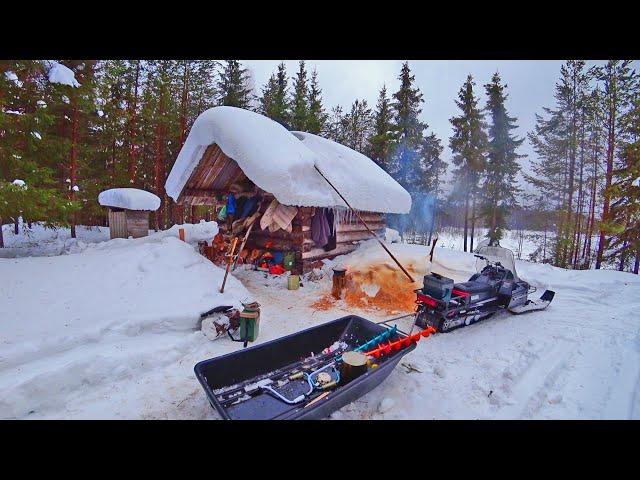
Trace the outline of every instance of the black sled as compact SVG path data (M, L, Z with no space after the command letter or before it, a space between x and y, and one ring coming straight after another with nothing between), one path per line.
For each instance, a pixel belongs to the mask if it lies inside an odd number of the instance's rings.
M478 273L474 274L467 282L457 283L450 279L434 273L424 276L424 288L415 290L417 298L416 324L422 327L432 326L439 332L445 332L474 323L487 318L501 310L506 310L513 314L521 314L545 309L554 298L555 292L547 289L539 300L528 299L529 294L535 292L535 288L517 276L513 254L510 250L501 247L485 246L478 249L476 256L478 258L477 267Z
M338 351L321 353L324 348L337 342L343 342L348 346L343 350L348 351L378 335L388 332L388 342L399 341L407 336L394 328L390 329L357 316L348 316L246 349L200 362L194 368L196 376L203 388L212 407L216 409L223 419L243 420L298 419L321 419L357 399L377 386L392 372L403 356L415 349L414 343L375 360L375 366L367 366L367 371L348 383L340 379L331 390L309 392L309 383L303 379L288 381L293 372L316 370L331 362ZM310 358L310 352L316 353Z

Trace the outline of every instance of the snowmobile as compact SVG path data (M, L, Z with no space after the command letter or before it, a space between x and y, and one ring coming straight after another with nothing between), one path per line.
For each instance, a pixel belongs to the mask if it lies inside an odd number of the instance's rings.
M554 298L555 292L547 289L538 300L532 300L527 297L537 289L517 276L513 254L510 250L497 246L482 246L475 252L477 272L467 282L456 283L451 279L435 273L424 276L423 288L415 290L417 296L416 325L423 327L431 326L439 332L448 332L456 328L463 327L487 318L501 310L506 310L514 314L518 314L545 309Z

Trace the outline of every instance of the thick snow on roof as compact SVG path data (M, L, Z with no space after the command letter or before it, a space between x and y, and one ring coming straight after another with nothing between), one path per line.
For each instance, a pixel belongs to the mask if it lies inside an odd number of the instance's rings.
M355 208L361 210L400 213L408 212L411 202L409 194L368 158L347 148L316 136L307 143L306 134L301 135L302 141L276 122L257 113L232 107L221 106L212 108L204 112L197 118L165 184L166 193L176 201L208 146L216 143L226 155L236 161L245 174L260 188L271 193L283 204L299 206L345 206L342 201L315 169L316 164ZM326 158L337 154L339 158Z
M121 208L132 210L149 210L154 211L158 209L160 205L160 198L152 193L143 190L132 188L115 188L101 192L98 197L100 205L112 207Z
M57 83L67 85L74 87L80 87L79 83L76 79L74 74L72 70L65 66L57 62L49 61L50 68L48 74L49 82L53 83Z
M382 212L408 213L411 207L411 198L408 192L381 168L366 156L350 148L336 142L305 132L291 132L297 137L311 150L316 154L316 165L322 173L342 194L353 207L359 210L366 210Z

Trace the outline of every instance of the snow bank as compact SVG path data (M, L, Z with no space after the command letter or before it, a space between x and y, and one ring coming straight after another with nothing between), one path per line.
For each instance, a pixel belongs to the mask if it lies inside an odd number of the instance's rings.
M53 83L57 83L67 85L74 87L80 87L80 83L76 79L74 74L72 70L65 66L57 62L53 61L49 61L49 69L48 76L49 82Z
M195 243L205 241L210 245L213 239L219 231L218 224L214 221L207 222L202 220L197 224L190 224L174 225L167 230L154 233L151 235L158 238L160 238L171 236L179 238L179 229L185 229L185 241L188 243Z
M115 188L100 192L98 199L100 205L112 207L121 208L132 210L145 210L154 211L158 209L161 202L159 197L150 192L133 188Z
M388 243L398 243L401 241L401 237L398 231L394 229L386 228L385 233L385 241Z
M216 143L226 155L235 160L246 175L260 188L272 193L282 204L300 206L345 206L342 201L314 168L316 164L323 172L342 192L355 209L396 213L404 213L410 209L410 199L409 194L368 158L343 146L315 137L301 141L277 122L251 111L223 106L207 110L197 118L165 184L167 194L176 201L208 146Z
M228 277L224 295L218 292L224 272L194 250L192 246L173 237L147 237L133 240L119 239L87 246L81 253L54 257L0 259L0 316L1 321L0 364L0 418L47 418L108 417L139 418L159 399L169 402L187 397L198 385L191 369L197 361L217 355L214 349L235 350L239 345L222 339L214 343L207 340L197 328L200 313L218 305L239 305L250 296L245 288L232 276ZM138 399L128 406L110 398L124 392L126 402Z

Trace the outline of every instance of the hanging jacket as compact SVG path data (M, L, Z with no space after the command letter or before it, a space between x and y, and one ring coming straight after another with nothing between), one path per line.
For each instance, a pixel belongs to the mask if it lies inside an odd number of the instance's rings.
M312 219L311 228L311 236L316 246L322 248L327 244L330 236L330 226L323 208L316 208L315 213Z
M228 195L227 200L227 207L226 211L227 215L234 215L235 213L235 197L232 193Z
M326 219L329 226L329 235L326 243L323 247L325 251L329 251L335 249L337 246L337 235L334 214L333 209L329 208L324 208Z

